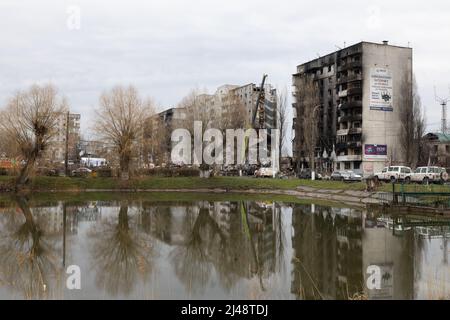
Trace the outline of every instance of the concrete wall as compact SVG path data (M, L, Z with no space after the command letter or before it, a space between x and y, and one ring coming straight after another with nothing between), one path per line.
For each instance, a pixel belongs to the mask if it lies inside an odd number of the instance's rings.
M363 119L362 123L363 133L363 161L362 168L366 175L379 171L392 161L392 164L404 164L403 152L400 140L401 124L400 117L401 107L401 96L408 93L402 92L402 83L406 80L410 86L412 83L412 49L373 43L363 43L363 56L362 60L363 66ZM392 76L393 90L392 94L393 112L387 111L370 110L369 105L370 101L371 69L376 67L388 69ZM387 145L387 158L378 160L368 159L364 156L364 144L383 144Z

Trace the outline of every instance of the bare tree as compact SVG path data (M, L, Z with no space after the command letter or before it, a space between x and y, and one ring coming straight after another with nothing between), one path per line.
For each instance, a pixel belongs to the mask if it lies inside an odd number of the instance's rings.
M40 156L44 153L48 146L51 139L54 135L58 117L63 112L66 107L66 101L58 96L57 91L53 86L49 85L42 86L34 85L26 91L20 92L10 99L6 108L1 114L0 128L3 132L5 138L11 146L8 147L11 157L16 157L23 161L23 165L16 181L16 190L22 188L28 180L30 174Z
M305 76L296 78L294 85L296 90L296 101L295 105L297 113L298 124L296 126L296 149L298 150L297 159L297 169L299 172L300 166L300 160L305 154L308 158L310 170L314 172L315 164L315 149L317 144L319 131L318 130L318 113L320 106L320 99L318 85L311 76L305 75Z
M415 127L414 133L415 143L417 147L417 152L415 158L415 163L413 164L414 168L420 160L421 156L426 148L424 145L424 141L423 138L425 134L426 126L426 115L422 105L420 94L419 95L416 79L417 78L413 77L413 108Z
M401 125L400 140L403 151L405 164L414 168L419 160L419 155L421 152L422 137L423 137L426 125L425 116L422 109L421 100L415 78L414 76L412 80L408 72L404 78L401 87L402 94L400 96L400 112Z
M136 89L132 86L126 87L117 86L110 91L103 94L100 98L99 107L96 111L97 117L96 124L94 131L107 143L111 144L114 148L119 163L121 179L129 180L130 171L133 158L139 157L142 150L142 145L144 136L143 132L145 121L154 111L152 100L143 101L140 97Z
M193 136L194 130L194 121L202 121L202 133L208 128L215 127L218 122L218 111L214 107L214 96L204 93L203 93L198 90L192 90L187 96L182 99L178 106L180 108L185 108L186 112L186 116L185 120L183 124L184 128L188 129Z
M245 106L243 102L236 93L231 89L223 98L223 104L221 117L219 127L224 131L227 129L233 129L246 128L250 120L250 119Z
M288 113L287 94L287 90L285 90L279 94L277 98L277 126L279 130L280 134L279 153L279 168L281 168L281 162L282 152L287 140L288 126L287 119Z
M201 132L203 135L208 128L219 128L221 110L219 106L215 104L215 96L204 93L201 93L197 90L193 90L179 103L178 107L185 109L186 116L181 126L182 127L190 131L192 138L192 144L196 136L194 130L194 126L195 122L201 122ZM201 167L205 170L209 170L210 166L202 162Z

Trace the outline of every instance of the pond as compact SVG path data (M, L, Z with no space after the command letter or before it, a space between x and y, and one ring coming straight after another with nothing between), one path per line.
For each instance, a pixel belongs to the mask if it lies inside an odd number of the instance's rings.
M341 205L309 203L304 201L282 201L248 197L222 198L218 196L213 199L200 195L188 197L173 193L160 198L144 194L139 197L93 195L81 199L62 196L3 199L0 203L0 299L359 299L438 299L450 297L450 275L448 238L450 234L450 221L417 216L401 217L364 208L349 208ZM375 289L367 285L374 265L381 277ZM74 286L73 276L78 276L80 287Z

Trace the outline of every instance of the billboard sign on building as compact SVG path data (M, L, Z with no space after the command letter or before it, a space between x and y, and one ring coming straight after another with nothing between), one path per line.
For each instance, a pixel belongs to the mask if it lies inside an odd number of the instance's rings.
M387 157L387 145L368 144L364 144L364 158L368 160L373 159L386 159Z
M393 94L393 82L391 73L389 69L383 68L371 68L370 79L370 110L386 111L393 112L393 104L392 100Z

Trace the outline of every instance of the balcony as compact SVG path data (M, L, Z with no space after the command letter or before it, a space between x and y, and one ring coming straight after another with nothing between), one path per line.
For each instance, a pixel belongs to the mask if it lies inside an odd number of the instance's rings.
M358 161L362 161L362 156L360 155L347 155L343 156L337 156L337 162L341 162Z
M362 146L362 142L360 141L349 141L345 142L338 142L336 145L336 149L338 150L355 149L360 149Z
M361 81L362 79L362 75L360 74L355 74L347 76L347 82L357 81Z
M361 108L362 106L362 101L358 100L356 101L352 101L346 102L340 105L339 109L341 110L345 110L355 108Z
M322 65L317 61L313 61L311 62L306 64L305 67L305 72L316 72L316 71L321 69L322 67Z
M358 121L362 121L362 115L360 114L353 114L355 115L350 114L349 115L345 115L340 117L338 117L338 123L346 122L351 121L349 122Z
M349 129L340 129L342 130L337 130L337 133L336 131L337 136L344 136L348 135L349 131Z
M338 72L341 71L342 71L355 68L361 68L362 66L362 65L361 61L353 61L351 62L345 63L338 67Z
M348 134L350 135L357 134L361 134L362 132L362 128L350 128L352 129L348 129Z
M362 95L362 88L360 87L357 87L353 88L347 89L347 95L350 96L358 95Z

